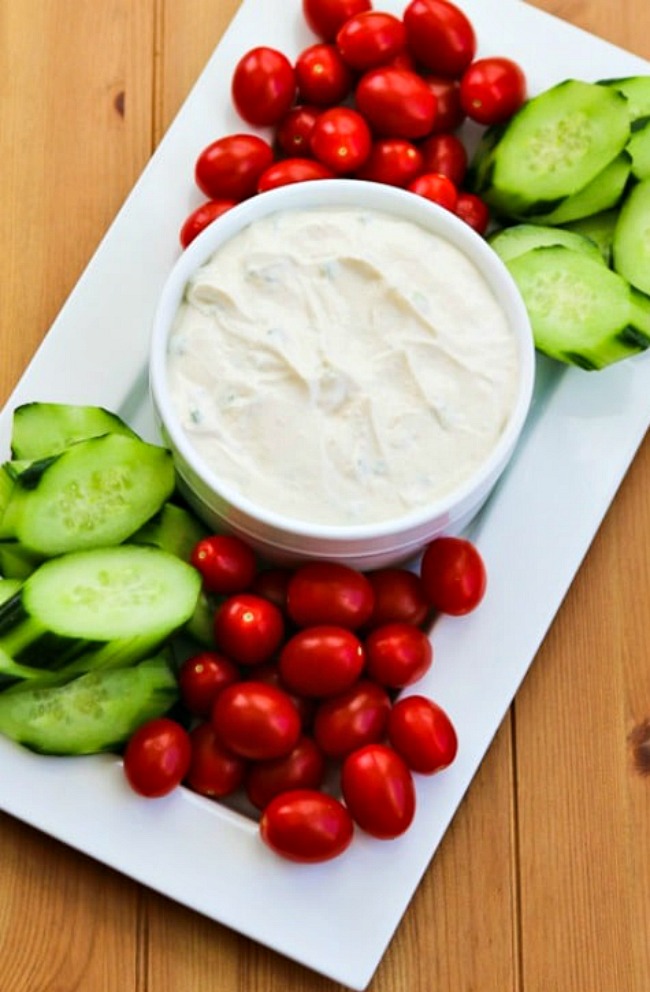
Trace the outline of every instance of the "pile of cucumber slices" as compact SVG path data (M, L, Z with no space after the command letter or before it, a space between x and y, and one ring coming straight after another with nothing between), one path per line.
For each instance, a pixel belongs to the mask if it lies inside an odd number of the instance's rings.
M81 754L118 749L142 722L169 711L179 697L171 649L171 638L192 621L200 598L200 575L188 562L191 550L205 530L183 506L175 504L175 473L169 451L140 439L119 417L99 407L34 402L18 407L13 413L11 457L0 469L0 733L34 750L54 754Z
M650 75L589 82L569 78L532 98L505 124L486 129L471 163L470 185L488 203L499 226L488 239L514 276L528 311L537 349L555 359L589 370L600 369L650 347Z

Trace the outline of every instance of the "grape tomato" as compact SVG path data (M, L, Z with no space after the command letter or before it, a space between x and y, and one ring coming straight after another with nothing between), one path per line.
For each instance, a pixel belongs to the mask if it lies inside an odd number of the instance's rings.
M344 61L356 71L363 71L388 63L406 47L406 31L402 20L392 14L372 10L352 16L343 24L336 36L336 45Z
M295 70L299 101L320 106L331 106L344 100L352 88L354 78L353 73L336 46L325 43L318 43L303 50L296 59Z
M250 802L259 809L264 809L273 798L281 793L296 789L320 789L325 776L326 766L325 757L315 741L304 734L288 754L275 759L251 763L246 773L244 782L246 795Z
M377 743L367 745L354 751L345 758L341 772L341 788L343 797L353 819L362 830L379 839L392 839L404 833L411 824L415 814L416 800L414 781L410 770L401 756L386 744Z
M182 783L189 768L191 757L191 747L189 734L181 724L167 717L160 717L148 721L140 726L130 737L125 748L123 763L124 773L132 789L140 795L150 798L158 798L166 795Z
M356 105L378 135L411 139L424 137L432 131L436 113L436 98L424 80L414 71L387 66L372 69L362 75L355 92Z
M273 161L274 155L271 145L263 138L254 134L236 133L219 138L204 148L196 159L194 175L197 186L208 198L217 200L222 199L240 201L255 194L259 177Z
M397 701L392 708L388 718L388 738L392 747L400 754L411 770L429 775L449 766L455 759L458 748L457 734L452 722L446 712L438 705L426 697L419 695L405 696Z
M297 789L281 793L272 799L263 811L260 822L260 834L263 840L273 851L290 860L306 863L315 863L329 860L342 854L349 846L353 838L354 824L349 812L341 802L326 793L311 789Z
M296 90L296 79L293 66L285 54L269 46L258 46L245 53L236 64L231 83L231 94L234 105L239 114L247 123L257 126L267 126L277 124L288 111L294 101Z
M302 0L303 15L308 25L314 33L327 41L333 41L342 25L351 17L364 11L370 10L372 6L371 0Z
M203 722L194 726L190 732L191 752L190 764L184 783L193 791L211 798L222 798L232 794L242 785L247 764L244 759L234 754L224 746L211 723Z
M364 574L343 564L332 562L312 562L298 567L288 582L287 593L287 612L294 623L301 627L320 625L331 625L353 629L363 626L371 616L374 605L374 593L371 583Z
M353 632L343 627L327 625L309 627L294 634L284 645L280 653L279 666L281 678L290 690L308 697L322 697L333 696L350 688L359 677L364 667L365 655L362 643Z
M433 663L433 648L430 639L422 629L409 623L395 622L378 627L369 633L364 642L366 654L366 671L374 679L382 685L392 689L400 689L412 684L424 676Z
M217 696L212 711L211 722L218 737L226 748L240 757L253 760L265 760L287 755L297 743L301 733L301 721L297 708L287 693L277 687L256 681L237 683L227 687Z

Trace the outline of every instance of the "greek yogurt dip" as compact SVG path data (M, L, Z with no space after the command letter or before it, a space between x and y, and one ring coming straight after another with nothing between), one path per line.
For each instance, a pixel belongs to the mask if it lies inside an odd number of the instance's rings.
M505 313L479 270L457 247L415 223L375 209L318 207L280 211L254 222L220 247L189 281L170 334L167 359L168 384L173 405L191 445L225 484L261 507L308 522L337 525L379 522L421 510L463 484L487 459L500 438L516 400L519 377L518 345Z

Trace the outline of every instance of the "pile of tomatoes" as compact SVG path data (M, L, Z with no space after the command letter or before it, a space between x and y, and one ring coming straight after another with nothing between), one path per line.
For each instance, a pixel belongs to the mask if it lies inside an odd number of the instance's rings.
M294 567L262 567L250 547L234 535L210 535L195 545L191 560L202 576L204 590L213 605L213 644L186 658L179 669L179 693L189 721L162 717L142 725L129 740L124 755L124 771L131 786L143 796L163 796L181 784L213 800L242 794L258 813L262 839L277 853L294 861L315 862L336 857L350 845L355 826L378 839L394 838L405 832L415 816L415 774L432 775L454 762L458 744L454 725L444 709L414 689L400 694L424 676L434 661L429 629L434 614L466 615L482 601L486 586L486 569L476 546L461 537L439 537L426 546L417 571L395 566L364 573L343 564L311 561Z
M477 40L473 26L463 11L448 0L410 0L401 17L374 9L371 0L301 0L304 18L319 40L301 51L295 59L272 47L260 45L245 53L236 64L231 81L232 101L242 120L258 129L271 128L271 137L245 132L222 136L203 149L195 162L195 182L207 199L184 222L179 237L184 248L209 224L239 201L261 192L290 183L343 176L391 184L423 196L451 210L483 235L489 224L489 210L482 200L463 186L468 167L468 153L458 131L467 118L482 125L506 122L526 100L526 78L519 64L503 56L476 58Z

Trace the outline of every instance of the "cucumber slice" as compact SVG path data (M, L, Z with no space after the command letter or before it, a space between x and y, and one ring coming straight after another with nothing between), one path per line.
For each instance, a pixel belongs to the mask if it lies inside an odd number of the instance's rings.
M603 262L601 251L594 241L579 233L566 230L562 228L528 223L520 223L499 231L490 236L488 242L504 262L508 261L536 247L559 245L578 251L584 251L597 261Z
M134 534L130 539L132 543L152 545L163 549L175 555L185 561L189 561L192 551L197 543L209 533L205 526L188 510L173 503L167 502L156 515Z
M632 285L646 294L650 294L650 179L646 179L634 186L627 195L621 207L614 231L612 246L612 263L614 270L627 279Z
M4 514L0 536L16 538L27 549L45 556L52 556L76 550L119 543L127 539L157 512L175 489L175 477L171 453L165 449L128 436L110 434L74 444L48 464L31 489L17 484Z
M630 126L626 98L614 88L569 78L532 98L511 118L489 155L491 162L480 193L495 211L513 216L535 209L538 214L549 213L564 199L576 193L594 179L624 148L630 136Z
M600 81L600 85L611 87L618 91L626 98L628 107L628 114L631 121L650 115L650 75L646 76L635 76L614 78Z
M58 453L78 441L111 433L134 437L134 433L119 416L101 407L58 403L32 402L17 407L13 412L11 448L13 458L34 460Z
M565 230L574 232L585 236L597 245L605 262L609 265L611 261L612 242L615 224L618 217L618 210L614 208L569 223L564 226Z
M632 134L627 146L627 150L631 159L631 173L639 181L650 177L650 116L639 119L632 126Z
M631 172L632 158L625 149L593 179L577 192L561 201L551 212L528 214L531 220L548 225L562 224L592 215L614 207L619 203L625 191Z
M201 588L200 573L180 559L157 548L125 544L120 546L68 554L45 562L24 582L21 595L23 608L30 618L44 630L67 637L103 641L141 636L168 635L180 627L193 615Z
M529 315L537 349L554 359L590 370L598 369L644 350L646 346L630 328L632 304L630 287L626 280L583 252L576 252L564 246L552 246L533 249L507 263L520 291Z
M141 723L167 713L178 699L177 681L165 657L161 655L129 668L92 672L59 686L36 686L21 684L0 694L0 733L37 752L61 755L83 755L119 749Z

